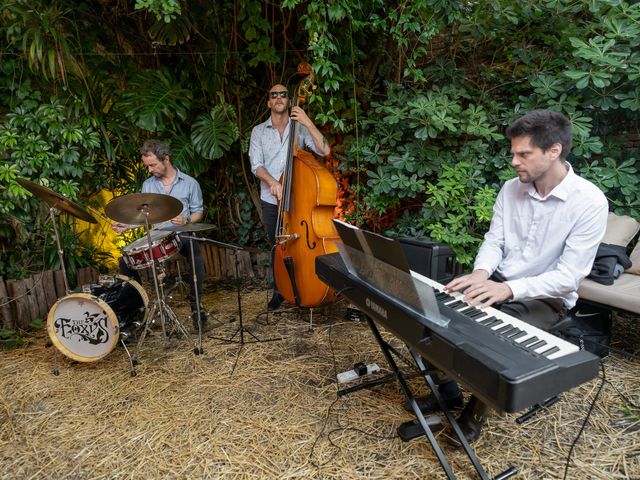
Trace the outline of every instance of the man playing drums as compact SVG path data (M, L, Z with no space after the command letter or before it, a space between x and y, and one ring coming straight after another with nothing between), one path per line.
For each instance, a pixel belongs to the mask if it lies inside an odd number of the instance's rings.
M181 201L183 209L180 214L169 221L172 225L182 225L201 222L204 217L203 198L201 188L195 179L174 167L172 163L172 153L168 144L158 140L146 140L140 150L142 160L152 176L143 182L142 193L153 193L170 195ZM204 267L199 243L182 240L179 252L191 264L191 245L193 245L193 252L197 282L197 298L202 299L202 288L204 273ZM193 276L189 275L190 293L189 297L191 306L193 326L197 329L198 324L196 299ZM119 260L119 268L121 273L139 280L138 272L130 268L121 256ZM117 222L112 225L113 230L120 234L132 226ZM201 324L204 329L206 323L206 311L200 307Z

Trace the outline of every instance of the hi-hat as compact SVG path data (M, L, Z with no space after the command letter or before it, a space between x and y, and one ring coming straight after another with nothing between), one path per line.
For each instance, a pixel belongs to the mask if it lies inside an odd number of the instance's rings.
M52 207L65 212L89 223L97 223L96 219L91 215L80 206L71 200L60 194L48 188L24 179L19 178L16 181L22 186L41 200L45 202Z
M176 224L169 224L160 226L155 229L157 230L177 232L195 232L207 230L215 228L215 225L202 223L191 223L187 224L180 225Z
M169 220L180 214L183 208L181 201L169 195L153 193L133 193L112 199L105 207L105 212L108 217L118 222L131 225L141 225L145 224L145 217L150 224L157 223Z

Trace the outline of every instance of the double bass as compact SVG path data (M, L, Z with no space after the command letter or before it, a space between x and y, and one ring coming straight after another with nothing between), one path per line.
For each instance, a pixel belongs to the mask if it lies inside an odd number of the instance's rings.
M313 308L336 300L333 290L318 278L315 272L315 258L320 255L338 252L335 242L340 240L333 222L335 208L337 204L338 186L331 173L310 153L299 148L296 142L296 122L291 118L287 159L285 169L281 179L282 187L282 195L279 203L274 258L274 274L276 286L286 301L300 307ZM310 94L313 87L314 75L309 65L306 64L305 78L296 87L292 104L298 106L302 105Z

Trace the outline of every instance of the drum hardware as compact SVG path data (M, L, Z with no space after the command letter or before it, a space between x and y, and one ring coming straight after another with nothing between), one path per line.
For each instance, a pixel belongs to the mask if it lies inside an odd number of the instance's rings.
M200 240L198 237L183 235L183 238L188 239L190 243L190 251L194 290L196 306L196 314L198 330L198 344L194 349L194 354L203 354L204 352L202 345L202 325L201 308L199 294L197 286L198 285L198 281L195 263L194 245L193 240ZM158 230L174 232L195 232L207 230L214 228L214 225L201 223L186 223L188 224L176 225L169 224L160 226Z
M158 227L157 230L173 232L185 233L190 232L197 232L212 229L216 226L212 224L200 223L188 223L186 224L166 224Z
M209 337L221 340L226 344L231 343L236 343L241 346L233 366L231 374L234 372L238 362L240 353L245 343L261 343L282 340L282 337L262 339L257 336L246 327L244 325L243 320L241 296L241 281L239 273L239 265L238 252L244 250L243 247L238 246L205 238L201 238L183 235L183 238L204 242L208 242L232 250L234 254L235 272L236 287L238 314L239 325L235 332L228 338L224 338L212 336ZM245 340L245 334L249 335L253 339ZM237 341L236 337L240 338Z
M201 308L199 295L198 288L198 281L195 264L194 251L193 241L194 237L189 235L191 261L193 277L194 292L196 305L196 310L198 330L198 345L194 348L194 352L196 355L201 354L205 354L202 346L202 327Z
M105 207L105 211L108 217L120 223L132 225L144 225L149 255L153 257L154 246L152 242L150 224L164 222L178 216L182 210L182 203L177 199L169 195L152 193L134 193L112 199ZM144 326L138 342L138 348L141 347L157 315L160 320L163 336L167 339L167 323L169 323L187 338L187 340L191 343L188 333L178 319L173 311L165 302L163 287L159 284L155 258L150 261L156 297L144 322ZM164 279L164 269L162 273Z
M97 223L94 217L88 213L77 204L64 196L48 188L21 178L15 180L24 188L49 205L49 212L54 230L54 235L57 247L57 252L59 259L65 287L65 293L68 295L71 291L68 281L64 258L64 253L61 243L56 218L62 211L90 223Z
M166 294L170 301L173 299L173 292L177 289L179 289L180 294L182 302L186 299L185 290L189 284L183 280L179 261L176 262L177 277L174 281L172 285L167 289Z

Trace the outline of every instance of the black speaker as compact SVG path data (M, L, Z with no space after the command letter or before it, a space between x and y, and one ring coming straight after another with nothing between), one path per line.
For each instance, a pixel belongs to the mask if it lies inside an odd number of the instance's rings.
M408 237L401 237L396 239L398 240L402 248L411 269L412 270L436 281L445 285L455 277L456 269L456 263L455 254L446 244L435 242L427 238L419 239Z

